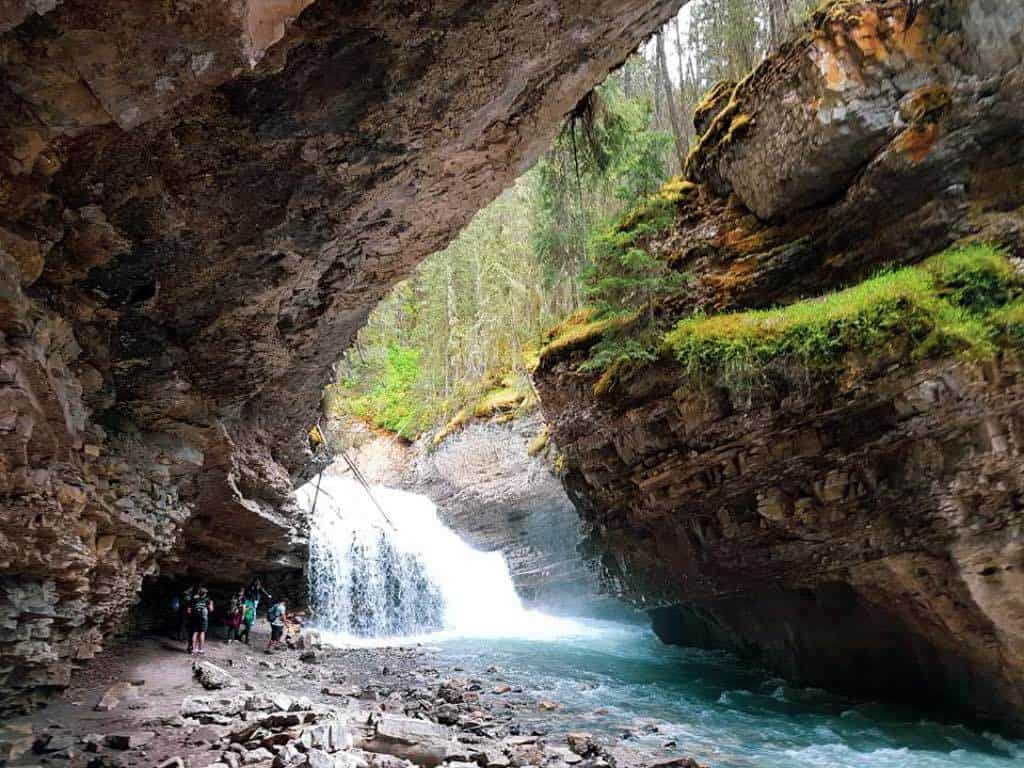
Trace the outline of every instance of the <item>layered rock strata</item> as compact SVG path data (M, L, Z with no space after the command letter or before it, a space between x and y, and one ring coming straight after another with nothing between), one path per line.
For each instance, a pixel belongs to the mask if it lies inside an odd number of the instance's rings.
M602 381L576 370L596 336L544 354L536 381L554 438L566 455L567 482L622 593L650 610L658 633L672 642L730 648L753 655L798 680L874 697L914 699L1024 730L1024 382L1020 347L1004 346L984 360L922 355L897 342L849 354L838 372L823 375L784 358L744 383L685 369L669 354L641 371L625 367ZM902 2L835 2L817 14L809 29L739 83L714 90L697 117L703 133L687 165L693 186L678 184L672 226L645 246L692 279L682 297L660 309L666 319L785 304L859 282L886 264L913 263L962 239L997 242L1018 259L1024 254L1024 136L1024 44L1018 34L1023 13L1015 4L954 0L922 4L910 25Z
M152 0L16 0L0 3L0 393L3 400L0 452L0 684L3 708L24 693L66 684L71 663L85 658L117 627L146 576L175 569L197 579L237 582L250 574L301 567L303 531L287 500L293 478L308 474L306 438L332 364L379 297L425 255L435 250L536 157L578 100L680 6L682 0L646 0L546 3L409 3L290 0L169 4Z

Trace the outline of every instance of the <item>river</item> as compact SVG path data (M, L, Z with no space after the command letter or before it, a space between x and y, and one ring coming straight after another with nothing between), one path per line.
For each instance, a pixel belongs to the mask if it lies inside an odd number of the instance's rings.
M299 490L300 501L310 510L317 499L311 534L311 603L328 638L341 645L374 645L417 642L430 645L450 664L470 674L496 667L508 683L539 699L558 704L554 712L537 712L532 726L542 730L555 726L618 738L641 751L665 755L686 754L713 768L1001 768L1024 764L1024 743L964 725L941 723L915 710L849 699L819 690L793 687L751 664L724 653L662 645L645 624L551 615L522 607L501 554L475 551L442 525L431 502L424 497L383 488L373 490L382 512L353 481L325 477L319 491L311 485Z

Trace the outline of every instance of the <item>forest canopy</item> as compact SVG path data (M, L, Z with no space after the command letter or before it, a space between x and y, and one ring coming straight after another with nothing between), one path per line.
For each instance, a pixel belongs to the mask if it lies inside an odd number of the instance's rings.
M672 176L680 173L695 135L691 117L703 94L718 81L738 79L776 45L813 3L808 0L695 0L572 111L548 153L513 186L479 213L448 248L429 257L377 307L338 367L338 378L324 396L327 415L350 415L409 439L468 417L477 405L495 401L520 410L535 402L528 374L546 340L545 331L584 307L604 317L645 317L653 301L679 287L681 280L614 227L623 214L645 204ZM646 353L635 336L611 341L598 350L599 364ZM655 220L640 226L659 227Z

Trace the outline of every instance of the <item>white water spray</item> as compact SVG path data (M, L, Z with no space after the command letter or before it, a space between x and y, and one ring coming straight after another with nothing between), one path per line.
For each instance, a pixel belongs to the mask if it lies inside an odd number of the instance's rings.
M320 627L351 642L377 642L441 632L449 636L503 637L552 637L580 633L583 625L525 609L516 593L502 553L475 551L440 521L435 505L425 496L381 487L373 487L373 494L395 526L391 528L363 487L352 479L324 476L317 494L315 481L298 488L298 502L311 512L309 577L310 603Z

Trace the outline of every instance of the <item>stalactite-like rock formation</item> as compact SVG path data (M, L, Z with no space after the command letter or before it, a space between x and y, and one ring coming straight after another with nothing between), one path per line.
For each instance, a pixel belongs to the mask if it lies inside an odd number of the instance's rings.
M1019 326L984 360L916 351L911 340L893 332L874 348L851 351L829 374L801 368L799 355L782 356L743 381L683 367L671 348L654 366L614 371L602 380L576 370L597 336L581 333L544 353L536 379L549 425L566 458L567 484L591 524L593 540L627 596L651 610L657 630L669 641L731 648L752 654L796 679L875 697L900 697L936 704L1024 729L1024 381ZM646 246L692 278L685 301L659 310L671 317L785 305L857 284L887 264L913 264L963 239L996 243L1008 249L1019 277L1024 247L1024 66L1023 9L1015 3L952 0L925 3L909 29L904 2L836 2L818 14L812 27L741 81L712 91L697 115L702 136L687 165L692 185L676 183L673 225Z
M305 433L313 423L330 367L379 297L421 258L436 249L537 157L577 101L678 8L682 0L403 3L309 0L167 3L151 0L16 0L0 3L0 488L0 709L35 691L66 684L73 661L87 659L122 619L147 575L178 570L206 580L237 581L256 571L301 568L302 524L290 511L289 490L307 460Z

